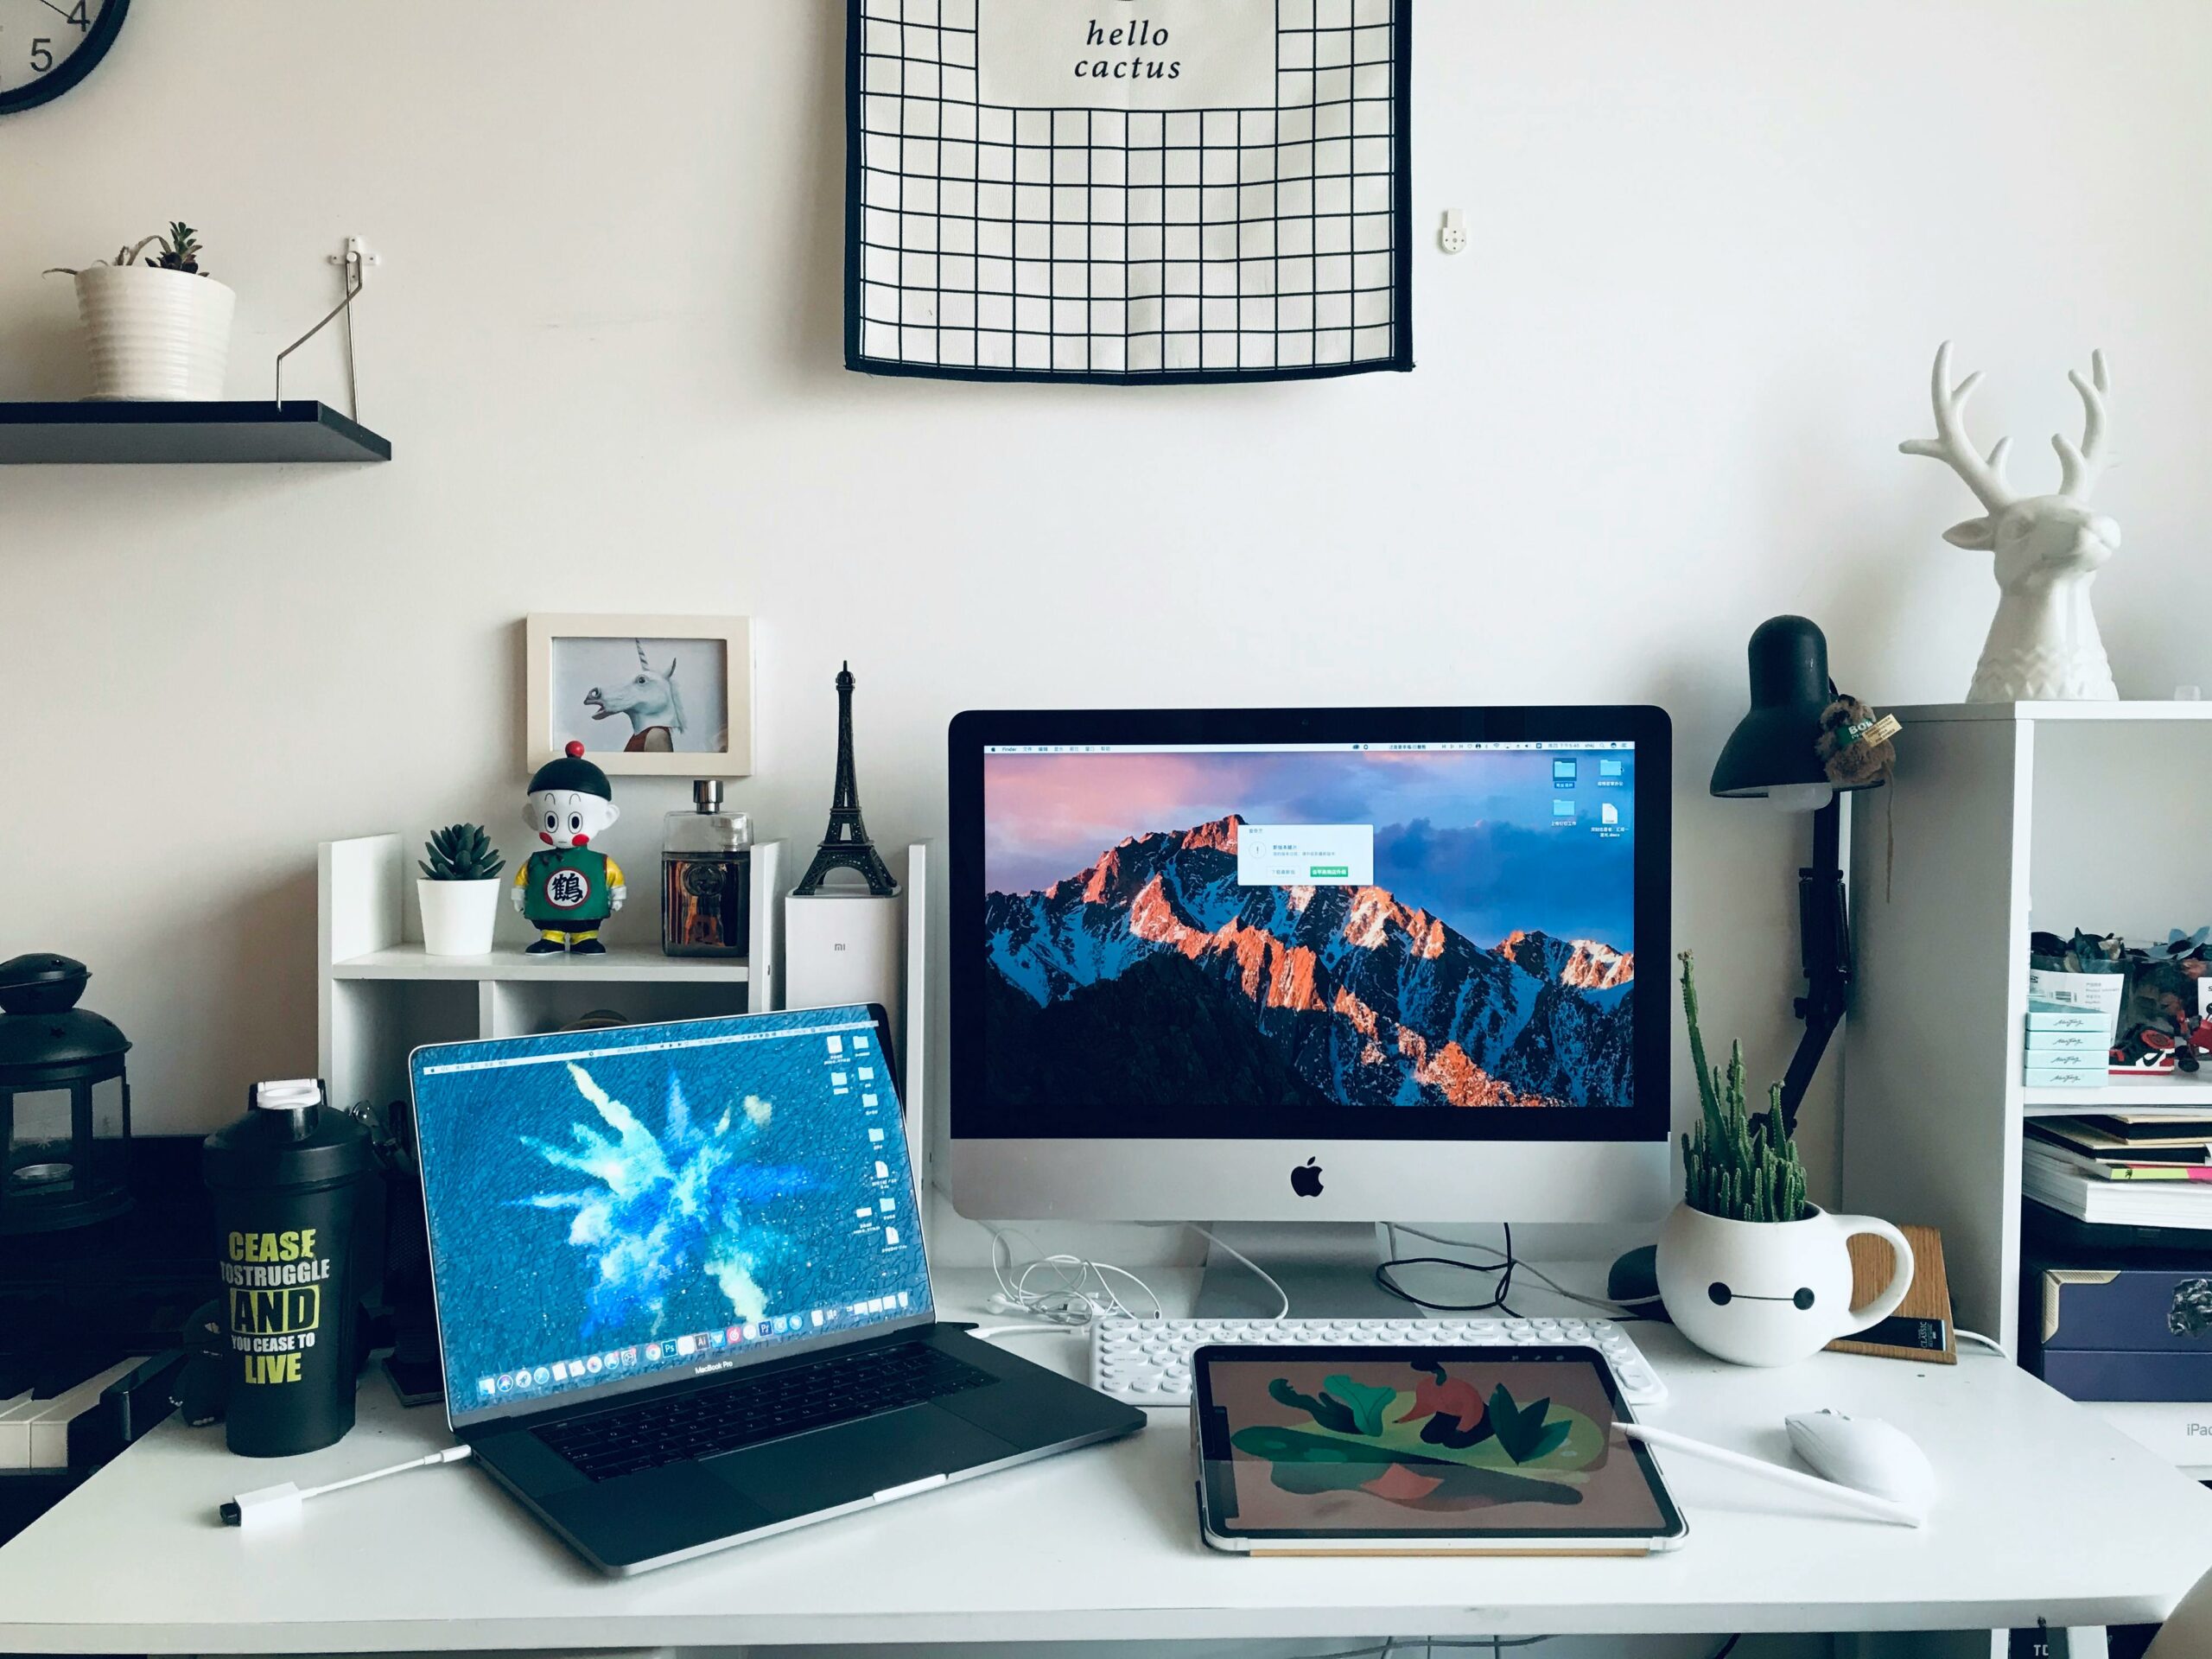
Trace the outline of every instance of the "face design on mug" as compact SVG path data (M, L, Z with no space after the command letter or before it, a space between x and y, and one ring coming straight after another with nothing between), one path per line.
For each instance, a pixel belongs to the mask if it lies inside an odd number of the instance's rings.
M1802 1286L1789 1293L1779 1294L1757 1294L1733 1287L1726 1282L1716 1280L1707 1287L1707 1296L1714 1306L1726 1306L1738 1300L1771 1302L1790 1306L1801 1311L1810 1311L1815 1307L1818 1299L1813 1288Z

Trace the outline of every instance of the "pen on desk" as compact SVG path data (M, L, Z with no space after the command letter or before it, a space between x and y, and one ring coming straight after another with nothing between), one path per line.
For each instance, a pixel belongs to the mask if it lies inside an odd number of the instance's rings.
M1925 1517L1917 1510L1880 1497L1705 1442L1639 1423L1617 1421L1614 1426L1623 1435L1662 1448L1731 1467L1770 1482L1815 1494L1874 1518L1913 1528L1923 1526Z

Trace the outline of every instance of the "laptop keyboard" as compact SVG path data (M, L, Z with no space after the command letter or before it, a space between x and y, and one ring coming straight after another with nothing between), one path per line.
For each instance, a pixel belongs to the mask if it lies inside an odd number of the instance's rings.
M866 1417L956 1394L995 1381L992 1375L919 1343L838 1355L755 1377L734 1377L716 1385L574 1417L536 1430L538 1437L593 1481L603 1481L669 1463L709 1457L814 1428Z

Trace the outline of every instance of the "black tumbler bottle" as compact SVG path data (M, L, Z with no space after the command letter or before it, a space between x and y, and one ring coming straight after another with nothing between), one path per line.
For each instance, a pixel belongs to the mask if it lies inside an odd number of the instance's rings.
M248 1113L205 1141L202 1168L213 1197L228 1347L226 1439L231 1452L251 1457L286 1456L315 1450L340 1440L354 1422L353 1268L355 1221L363 1189L378 1166L368 1134L359 1120L326 1106L319 1080L262 1082L250 1090Z

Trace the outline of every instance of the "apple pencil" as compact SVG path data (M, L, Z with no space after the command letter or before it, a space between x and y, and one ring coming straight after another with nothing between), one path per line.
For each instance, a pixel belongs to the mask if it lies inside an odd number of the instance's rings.
M1816 1494L1875 1518L1916 1529L1924 1524L1924 1516L1908 1506L1847 1486L1676 1433L1638 1423L1617 1421L1614 1426L1624 1435L1659 1447L1728 1466L1779 1484Z

